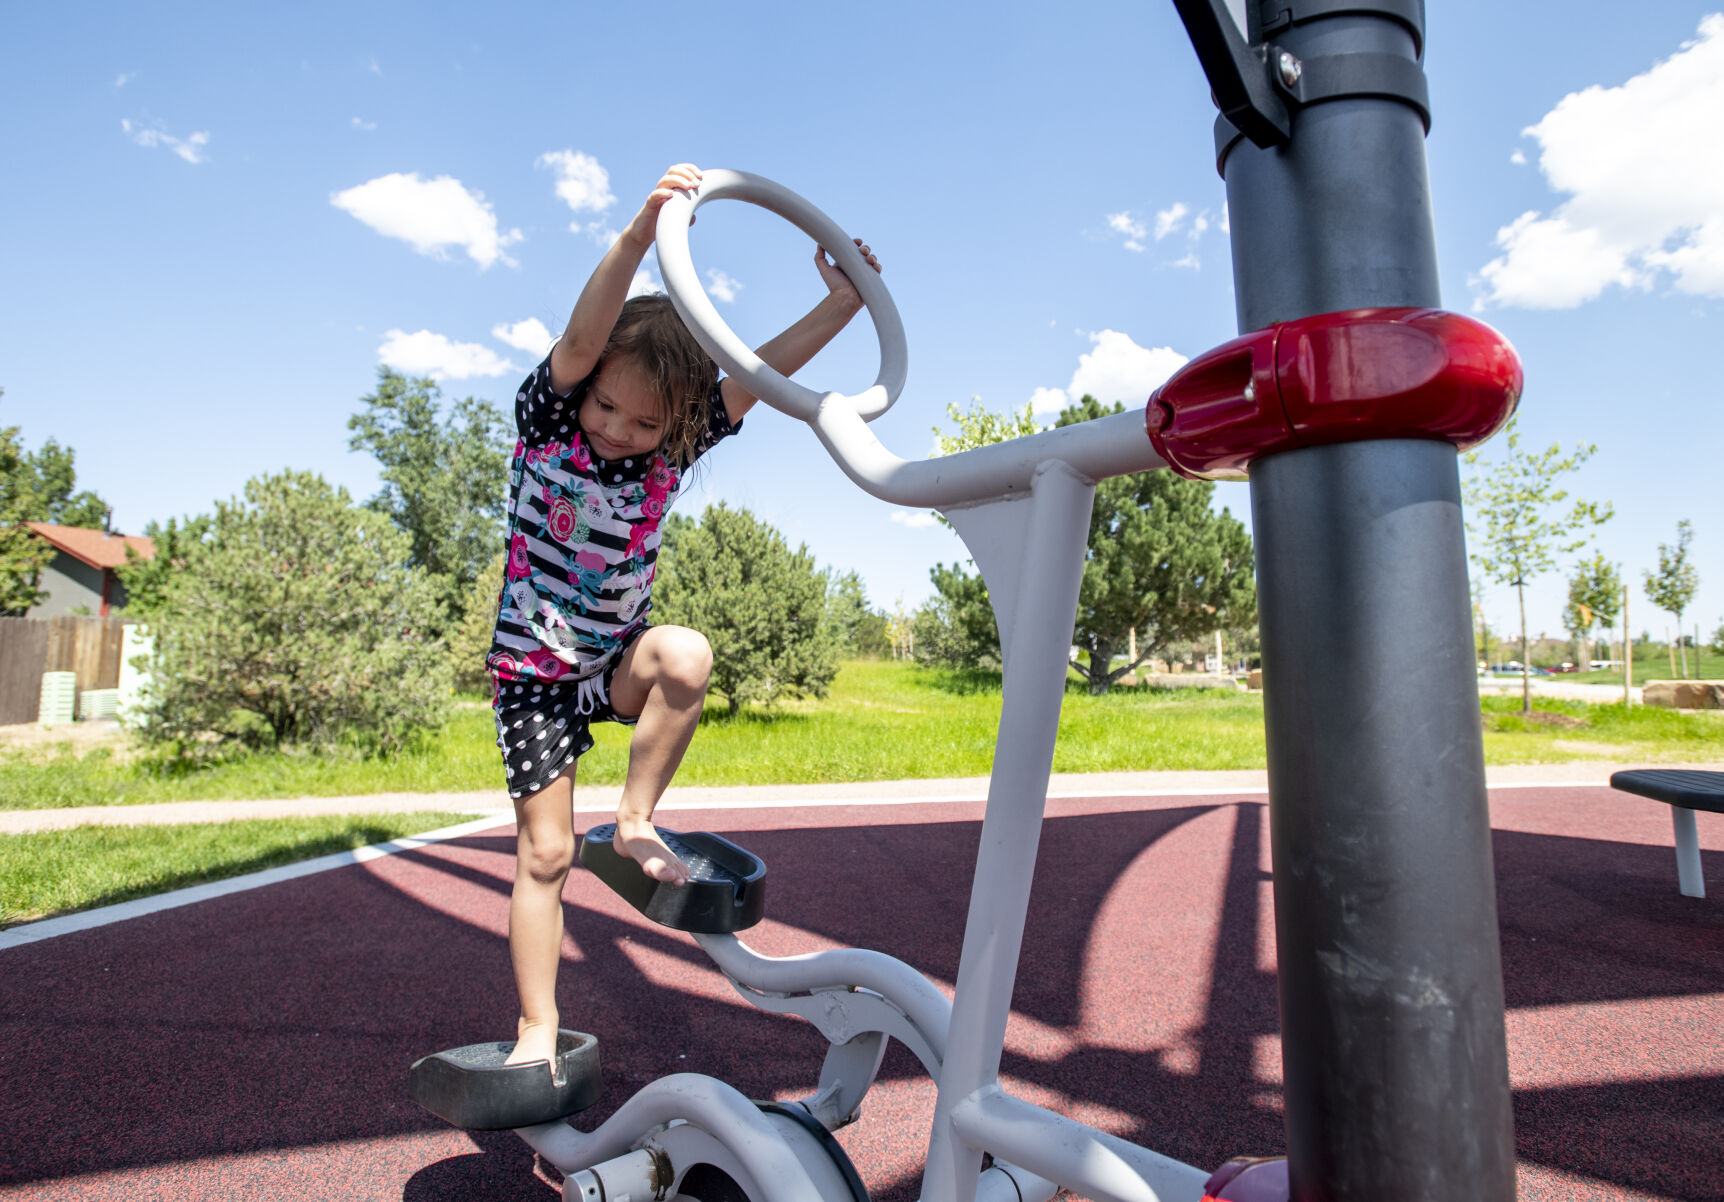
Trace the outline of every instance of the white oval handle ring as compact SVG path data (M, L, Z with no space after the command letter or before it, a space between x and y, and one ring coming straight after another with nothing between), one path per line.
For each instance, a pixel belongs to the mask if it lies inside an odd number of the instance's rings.
M904 328L893 301L879 274L869 267L850 236L820 210L790 190L764 177L731 170L706 170L697 191L676 193L660 210L655 235L661 277L677 311L698 342L726 372L742 381L754 394L786 414L811 422L826 395L794 382L764 363L727 325L710 300L694 269L688 243L689 223L696 209L714 199L736 199L751 202L790 221L826 250L857 289L872 319L880 346L880 368L874 385L856 396L843 398L867 421L885 413L897 399L907 376L907 349Z

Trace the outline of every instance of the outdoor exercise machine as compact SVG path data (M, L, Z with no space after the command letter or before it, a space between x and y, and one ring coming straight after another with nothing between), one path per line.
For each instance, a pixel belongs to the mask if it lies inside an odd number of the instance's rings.
M456 1049L416 1063L409 1084L420 1103L460 1126L513 1128L565 1175L566 1199L683 1198L706 1202L851 1202L867 1196L829 1131L855 1117L890 1037L912 1050L938 1085L922 1191L923 1202L1033 1202L1065 1188L1108 1202L1195 1202L1199 1199L1509 1201L1515 1189L1500 966L1456 453L1498 430L1518 403L1522 374L1511 347L1483 324L1440 310L1423 142L1428 122L1421 0L1244 0L1243 23L1218 0L1175 0L1218 102L1217 162L1227 186L1240 337L1191 361L1138 410L925 462L895 457L867 427L897 399L908 369L903 328L889 294L839 226L798 196L758 176L708 170L698 191L665 204L656 233L662 278L685 323L723 368L776 408L808 423L844 471L869 493L900 506L940 509L964 539L990 591L1001 636L1006 695L953 1000L908 966L876 952L846 948L784 958L759 956L737 938L764 905L765 867L749 853L711 834L667 835L697 874L686 887L656 885L611 850L606 827L588 833L581 859L649 918L690 932L748 1002L808 1019L831 1043L814 1090L798 1103L757 1105L715 1079L681 1074L647 1084L590 1134L561 1121L597 1096L597 1049L592 1037L566 1031L555 1064L500 1068L507 1043ZM1288 1158L1231 1162L1212 1175L1007 1095L997 1078L1035 861L1096 480L1159 468L1250 479L1263 662ZM771 371L728 329L704 293L688 252L688 224L698 206L728 197L783 215L831 252L861 292L882 347L876 383L856 396L816 393Z

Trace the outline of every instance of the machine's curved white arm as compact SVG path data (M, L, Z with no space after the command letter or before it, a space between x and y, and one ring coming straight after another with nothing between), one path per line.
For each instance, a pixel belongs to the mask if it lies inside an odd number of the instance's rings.
M824 397L810 424L841 468L862 488L882 500L905 506L943 509L1027 492L1038 468L1049 461L1060 460L1091 481L1166 466L1148 439L1143 410L1129 411L955 454L926 460L904 460L888 450L840 396Z
M886 449L865 425L896 401L908 372L903 325L882 279L865 264L848 234L807 200L771 180L739 171L707 170L696 193L673 196L660 211L656 232L660 270L666 289L689 330L722 367L774 407L808 422L846 474L865 490L884 501L912 507L947 508L1025 493L1038 467L1058 459L1091 480L1166 466L1148 440L1142 409L932 460L906 461ZM689 253L688 226L696 207L722 197L745 200L783 216L826 247L859 290L881 341L881 369L875 385L855 397L818 393L788 379L763 363L725 323L703 289Z
M746 383L753 393L772 406L802 420L812 420L822 395L785 377L765 363L728 327L706 294L693 265L688 246L688 230L696 209L714 199L742 199L777 213L812 237L834 260L856 288L869 313L881 346L881 365L875 384L848 402L869 421L885 412L899 396L907 375L907 347L902 321L879 273L869 268L850 236L829 217L799 195L765 177L729 170L708 170L695 192L678 192L660 209L655 234L660 273L668 293L688 329L727 373Z

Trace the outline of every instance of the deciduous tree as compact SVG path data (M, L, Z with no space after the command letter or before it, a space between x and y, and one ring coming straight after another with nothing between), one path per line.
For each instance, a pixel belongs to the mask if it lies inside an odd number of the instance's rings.
M92 490L76 490L75 452L50 437L35 453L25 449L19 427L0 428L0 614L21 614L40 601L39 572L53 558L54 550L28 529L26 523L37 522L102 530L108 530L112 509Z
M379 462L383 488L365 504L390 518L409 538L411 564L427 572L445 614L440 629L459 621L471 586L502 545L511 427L492 403L469 397L443 405L439 387L430 378L410 378L381 367L376 391L360 399L365 408L349 418L350 450L370 452Z
M1473 540L1472 562L1490 581L1515 587L1519 601L1521 658L1523 678L1523 712L1530 712L1530 667L1524 595L1528 582L1556 568L1558 558L1578 551L1590 541L1592 528L1610 519L1614 507L1576 499L1569 505L1569 493L1557 483L1561 477L1579 468L1597 449L1591 445L1579 445L1566 457L1557 443L1537 454L1522 450L1516 419L1508 423L1501 461L1485 469L1481 451L1468 452L1463 459L1471 470L1462 486L1468 513L1467 529Z
M770 704L780 696L824 696L838 669L840 643L828 618L827 579L804 546L792 552L780 533L745 509L732 509L721 503L707 507L699 523L675 513L665 522L652 610L655 623L683 625L706 634L713 652L712 686L725 696L733 716L745 702Z

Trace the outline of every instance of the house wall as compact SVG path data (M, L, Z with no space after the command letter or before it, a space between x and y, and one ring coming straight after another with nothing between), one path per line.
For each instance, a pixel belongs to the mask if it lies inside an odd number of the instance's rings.
M32 618L51 618L71 615L82 607L89 616L101 616L103 570L92 567L62 552L58 552L40 574L39 586L46 594L40 604L28 610L24 616ZM110 605L123 605L124 591L116 578L110 587Z

